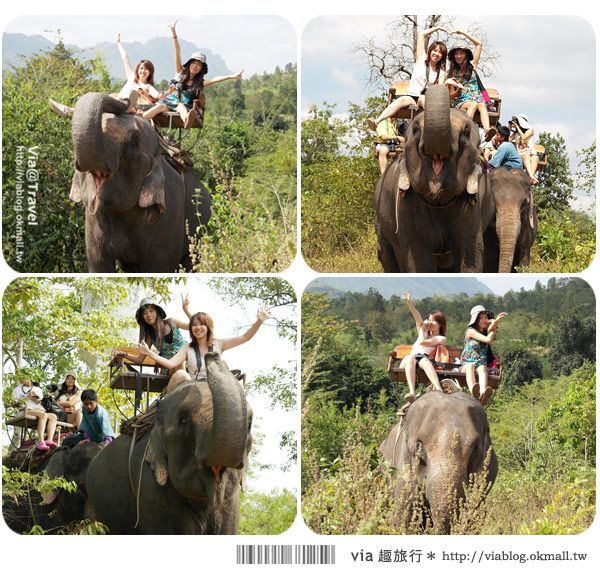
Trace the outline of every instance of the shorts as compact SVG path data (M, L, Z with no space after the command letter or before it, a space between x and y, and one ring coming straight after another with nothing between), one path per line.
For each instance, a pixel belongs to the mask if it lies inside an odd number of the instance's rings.
M177 105L181 104L185 105L188 109L193 109L193 103L189 103L184 100L180 100L177 94L170 94L160 102L165 105L166 105L169 111L176 111Z
M431 356L430 356L426 354L420 353L418 354L414 354L413 356L415 359L418 368L423 369L420 365L419 361L420 362L422 358L427 358L431 363L432 361Z
M383 143L377 143L375 147L376 151L379 152L381 151L383 147L386 147L390 153L392 152L396 152L397 148L400 146L398 142L392 141L387 141Z

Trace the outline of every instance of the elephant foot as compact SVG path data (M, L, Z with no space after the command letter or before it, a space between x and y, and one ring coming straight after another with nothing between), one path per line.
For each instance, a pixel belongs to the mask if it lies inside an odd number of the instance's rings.
M485 390L480 399L481 404L484 406L488 404L493 394L493 390L492 388L488 386Z

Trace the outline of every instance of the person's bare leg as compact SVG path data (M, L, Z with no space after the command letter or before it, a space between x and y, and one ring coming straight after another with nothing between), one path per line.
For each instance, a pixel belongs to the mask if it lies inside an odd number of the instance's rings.
M469 118L473 119L475 113L477 109L477 105L475 102L470 101L463 103L460 107L461 110L465 111Z
M142 114L142 117L147 120L149 120L153 118L159 114L164 112L168 110L167 106L163 104L157 104Z
M478 366L477 369L478 376L480 388L481 390L485 390L487 388L488 384L488 371L486 366Z
M53 442L54 435L56 430L57 422L57 416L52 413L48 413L47 418L47 440Z
M174 388L183 382L191 380L191 376L184 370L177 370L171 377L167 386L166 393L170 393Z
M419 362L419 366L424 370L427 376L432 383L436 389L442 391L441 385L436 371L431 361L427 358L422 358Z
M402 96L397 99L391 102L375 120L375 125L378 125L382 121L386 119L394 116L400 110L408 107L412 105L416 106L414 99L409 96Z
M401 367L404 367L405 372L409 389L409 394L415 397L416 379L416 362L415 358L411 355L404 357L401 363Z
M179 103L176 108L177 113L179 113L181 119L183 124L184 128L187 128L188 120L188 119L190 115L190 111L183 103Z
M384 173L387 167L387 158L389 151L388 147L383 147L378 150L378 160L380 172L380 175Z
M466 363L462 366L461 371L465 373L467 386L470 392L472 392L473 387L476 383L474 363Z

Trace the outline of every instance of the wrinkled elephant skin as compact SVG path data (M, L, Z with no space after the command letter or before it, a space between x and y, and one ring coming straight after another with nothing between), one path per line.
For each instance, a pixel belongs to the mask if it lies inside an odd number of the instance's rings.
M464 489L472 475L483 471L486 458L491 450L486 481L493 483L497 473L497 460L492 448L487 417L481 404L469 394L461 392L450 394L434 391L430 391L418 398L408 409L403 421L395 426L380 447L385 458L401 472L396 495L402 492L403 481L408 481L406 474L412 474L413 478L424 487L426 502L429 508L434 528L439 533L448 533L456 504L455 497L464 498ZM399 501L398 506L407 505Z
M414 118L407 129L404 156L390 165L375 189L376 229L378 237L378 256L385 272L483 272L485 263L485 248L496 236L493 232L494 202L490 189L487 173L483 172L479 156L479 136L477 127L462 111L450 109L448 91L443 85L428 88L426 110Z
M237 532L241 483L247 468L251 439L250 431L252 416L241 386L217 355L208 353L206 357L208 382L185 382L160 400L153 429L136 442L130 456L132 436L122 434L97 457L89 468L86 480L89 496L87 508L88 517L106 524L111 534L232 534Z
M78 99L73 116L72 129L76 168L69 197L74 201L83 201L85 208L85 235L89 272L115 272L117 261L125 272L175 272L180 264L191 270L186 222L190 233L194 233L200 221L205 224L210 216L211 197L193 172L179 172L172 167L161 153L157 133L149 122L136 115L124 114L127 105L104 94L90 93ZM200 196L194 196L194 189L200 189Z
M537 233L537 217L533 203L533 196L527 173L523 170L501 168L490 171L490 181L495 200L496 214L496 231L498 236L499 256L498 272L511 272L518 266L528 266L530 261L530 252Z

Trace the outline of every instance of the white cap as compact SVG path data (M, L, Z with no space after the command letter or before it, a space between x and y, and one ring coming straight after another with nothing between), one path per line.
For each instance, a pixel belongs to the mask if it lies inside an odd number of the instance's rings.
M475 324L477 320L478 315L481 313L486 311L485 307L482 305L476 305L471 309L470 316L469 326L471 326Z

